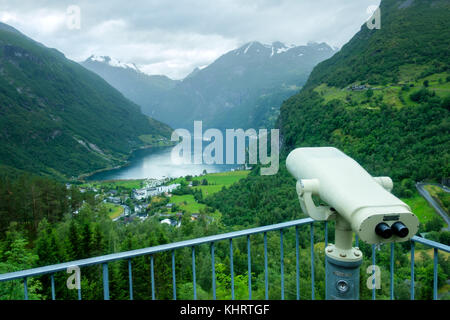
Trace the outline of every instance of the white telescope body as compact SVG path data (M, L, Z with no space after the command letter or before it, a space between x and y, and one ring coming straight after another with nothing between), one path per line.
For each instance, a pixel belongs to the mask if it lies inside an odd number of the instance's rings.
M292 151L287 158L286 163L287 169L298 181L298 190L300 198L302 192L308 191L318 196L333 209L329 212L335 212L345 219L359 236L361 240L370 244L407 241L418 231L419 223L417 218L411 211L410 207L389 192L392 188L392 180L387 177L374 178L354 160L336 148L330 147L320 147L318 148L298 148ZM408 234L402 237L394 234L388 238L381 237L375 230L378 224L384 223L391 227L397 222L402 222L408 229ZM328 220L328 215L322 220Z

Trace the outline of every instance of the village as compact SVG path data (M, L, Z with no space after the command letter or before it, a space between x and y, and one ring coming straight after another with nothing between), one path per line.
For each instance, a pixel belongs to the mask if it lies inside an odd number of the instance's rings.
M210 195L246 176L249 171L239 170L227 172L208 174L204 172L197 176L188 176L181 178L175 178L128 180L99 181L83 184L77 189L82 193L92 193L97 202L102 202L108 210L108 216L116 223L130 223L134 221L145 221L151 217L157 219L162 224L166 224L172 227L180 227L183 216L188 215L191 222L197 220L201 215L210 222L221 214L203 204L201 199ZM74 214L78 213L77 209Z

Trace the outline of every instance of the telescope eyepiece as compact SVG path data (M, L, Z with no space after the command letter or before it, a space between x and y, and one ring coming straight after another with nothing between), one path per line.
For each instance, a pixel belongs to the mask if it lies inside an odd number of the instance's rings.
M380 222L375 228L375 233L381 237L385 239L387 239L391 237L392 235L392 230L390 226L389 228L389 225L383 222Z
M405 237L409 234L409 230L402 222L398 221L399 222L395 222L391 227L393 233L399 237L403 238Z

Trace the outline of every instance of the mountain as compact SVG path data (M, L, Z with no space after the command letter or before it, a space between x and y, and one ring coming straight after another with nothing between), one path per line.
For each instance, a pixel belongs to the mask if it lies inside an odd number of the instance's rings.
M140 71L138 67L131 63L123 63L113 58L106 56L97 56L93 55L79 64L99 75L111 85L122 93L126 97L140 106L146 114L153 116L151 110L156 101L160 101L169 90L173 88L181 81L173 80L163 75L148 75Z
M271 176L260 176L257 170L231 187L208 198L207 204L219 210L226 225L267 224L290 220L300 209L295 189L295 179L287 172L284 161L288 153L296 147L308 147L331 146L337 147L356 160L374 176L390 176L394 182L394 194L405 199L416 195L415 182L424 180L438 181L450 175L450 63L449 59L450 37L450 5L449 1L407 0L382 0L380 5L381 13L381 29L369 30L365 23L356 35L332 57L322 62L315 67L303 89L283 103L277 123L280 129L282 151L278 174Z
M370 29L364 24L359 32L333 57L319 64L312 72L303 90L291 98L282 106L279 121L286 148L291 149L297 146L332 145L339 147L360 161L375 174L389 174L399 181L406 179L417 181L424 179L439 179L449 176L450 125L449 110L450 84L450 23L448 19L450 12L450 2L441 0L432 1L420 0L409 1L393 0L382 0L381 5L381 29Z
M298 91L303 85L312 69L316 64L333 55L335 51L324 43L310 43L305 46L288 46L278 41L268 45L257 42L250 42L239 48L223 55L207 67L194 69L183 81L175 81L163 76L151 76L145 75L132 65L120 65L107 57L89 57L82 65L97 73L130 99L141 106L143 112L174 127L190 128L195 120L202 120L207 127L232 128L273 125L282 101Z
M168 126L142 114L137 105L128 100L99 76L68 59L61 53L54 49L49 48L29 38L10 26L0 23L0 164L2 168L9 168L41 174L67 178L107 167L112 167L123 163L133 149L142 147L169 137L171 130Z
M279 42L268 45L257 42L251 42L239 48L225 54L208 66L196 72L182 81L158 107L153 110L156 118L169 123L175 127L192 125L193 120L203 120L206 127L230 128L267 126L273 124L270 118L275 119L281 102L299 90L306 80L313 67L319 62L333 55L335 51L324 43L320 44L312 43L305 46L287 46ZM177 114L179 118L171 120L164 115L165 110L170 110L170 115Z

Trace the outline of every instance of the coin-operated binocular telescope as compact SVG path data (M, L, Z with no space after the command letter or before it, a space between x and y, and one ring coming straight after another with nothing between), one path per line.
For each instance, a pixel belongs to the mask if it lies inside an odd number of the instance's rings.
M302 210L315 220L324 221L335 220L335 244L330 244L325 250L328 268L327 299L359 299L359 268L362 262L362 253L358 248L352 247L354 231L362 241L372 244L407 241L417 232L419 225L418 219L411 211L408 205L390 193L394 184L389 177L373 177L354 160L336 148L328 147L317 148L297 148L288 155L286 162L287 169L297 180L296 188ZM316 205L313 200L312 195L318 196L326 205Z

